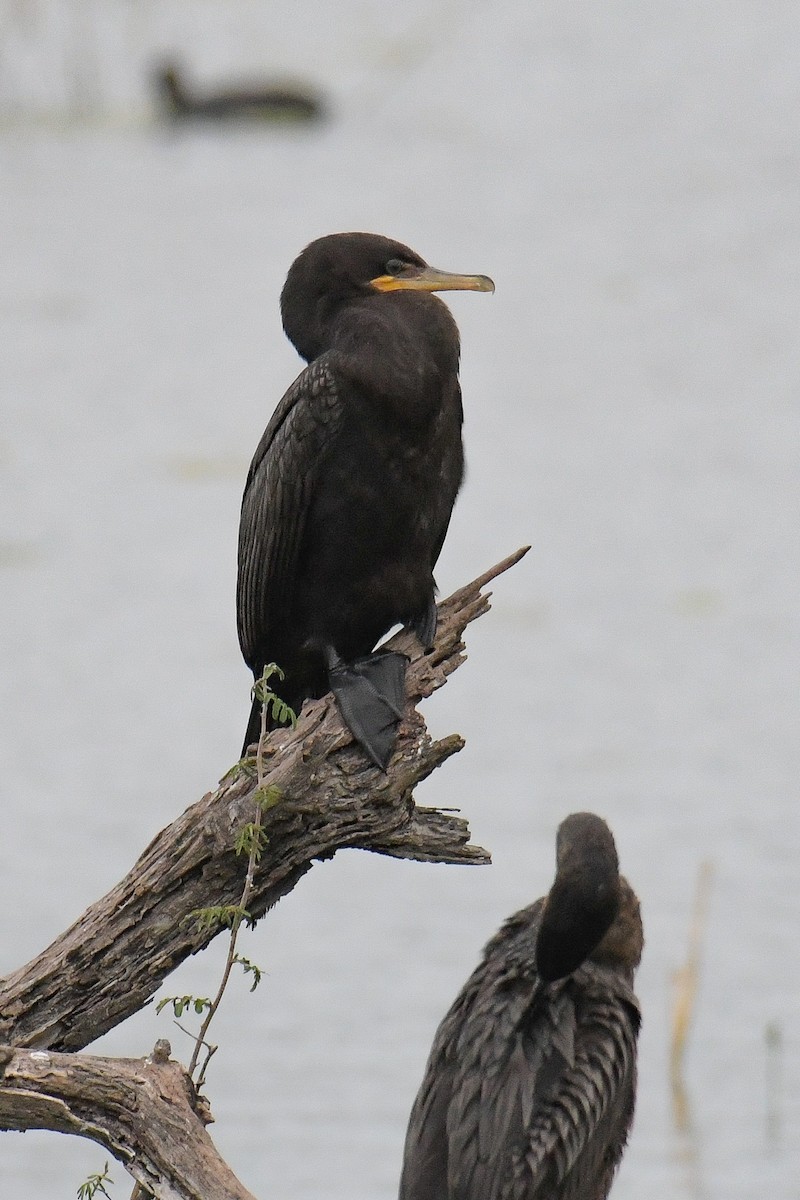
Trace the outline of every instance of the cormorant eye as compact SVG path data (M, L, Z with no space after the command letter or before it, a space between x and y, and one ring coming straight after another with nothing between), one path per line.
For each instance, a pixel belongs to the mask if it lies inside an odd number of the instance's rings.
M401 260L394 258L388 261L385 266L386 274L393 276L399 276L403 274L406 268L406 264Z

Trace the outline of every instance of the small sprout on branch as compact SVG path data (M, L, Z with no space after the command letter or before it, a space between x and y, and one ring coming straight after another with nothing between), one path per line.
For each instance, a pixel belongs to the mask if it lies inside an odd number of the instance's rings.
M174 1018L181 1018L185 1010L193 1008L195 1013L199 1015L212 1006L210 998L204 997L194 997L190 995L185 995L181 997L166 997L160 1000L155 1008L158 1015L165 1007L171 1004L173 1008Z
M113 1180L108 1171L108 1162L106 1162L102 1173L96 1173L88 1176L85 1182L78 1187L77 1192L78 1200L91 1200L98 1195L109 1197L110 1200L110 1195L106 1189L105 1183L113 1184Z
M231 929L237 928L243 920L250 921L250 913L241 905L218 905L194 910L185 917L185 924L194 920L198 933L205 933L219 926Z
M261 675L253 686L253 692L264 704L265 700L265 696L272 696L273 692L268 687L269 680L274 676L280 681L285 680L285 672L276 663L272 662L265 665ZM259 696L259 689L264 694Z
M252 972L253 980L250 989L251 992L255 991L257 987L260 983L263 975L262 969L245 957L238 954L234 956L233 962L241 966L246 975Z
M231 767L229 771L225 774L221 782L233 783L243 777L250 779L257 779L257 765L255 756L245 756Z
M293 729L296 724L297 718L294 710L277 696L272 695L267 703L272 713L273 718L281 725L290 725Z
M253 699L259 702L278 724L296 726L297 717L293 709L275 693L269 685L269 681L274 675L279 680L284 680L284 673L274 662L266 665L262 674L253 686L252 693Z
M277 805L283 798L280 788L275 784L264 787L264 786L257 788L253 795L253 799L258 806L262 814L266 812Z
M235 839L234 848L237 855L245 854L249 857L252 856L255 863L258 863L269 840L267 835L260 823L248 823L240 829Z

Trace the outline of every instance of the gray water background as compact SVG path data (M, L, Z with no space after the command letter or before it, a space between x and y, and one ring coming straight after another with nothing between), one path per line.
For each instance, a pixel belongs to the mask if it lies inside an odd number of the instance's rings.
M450 298L462 335L468 474L437 574L444 595L526 541L531 554L496 585L493 612L468 631L469 661L425 709L433 733L463 732L468 746L418 791L421 803L461 806L495 863L485 870L409 865L349 851L314 869L243 945L267 974L254 996L237 980L218 1020L209 1086L216 1143L254 1194L308 1200L390 1200L397 1186L404 1127L435 1027L498 922L549 886L556 826L567 812L591 807L612 823L623 867L641 897L648 943L637 983L644 1010L637 1117L614 1196L786 1200L800 1195L800 818L797 800L798 551L797 396L800 383L800 10L795 3L419 4L187 4L2 4L0 339L0 660L3 835L0 844L0 972L25 963L125 872L155 832L212 786L237 756L250 687L236 644L233 598L238 507L247 464L269 414L300 364L281 332L276 300L291 258L315 235L364 228L399 236L439 266L492 274L497 295ZM178 45L201 78L278 67L327 87L333 116L319 129L165 130L148 120L142 76L149 54ZM92 1143L49 1135L5 1135L0 1142L0 1196L63 1200L107 1157ZM677 1128L667 1074L672 971L684 960L698 866L715 866L699 993L686 1066L689 1128ZM189 1042L151 1006L92 1049L139 1056L165 1035L185 1061ZM211 993L222 964L221 944L179 970L161 994ZM116 1197L130 1193L122 1168L112 1163ZM768 1026L780 1031L781 1050L767 1054Z

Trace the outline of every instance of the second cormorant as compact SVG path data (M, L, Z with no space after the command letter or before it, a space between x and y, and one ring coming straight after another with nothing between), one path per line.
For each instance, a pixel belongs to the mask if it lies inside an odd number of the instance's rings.
M628 882L620 876L614 840L604 820L588 812L569 815L557 831L557 875L548 895L509 919L486 947L483 957L438 1029L408 1127L399 1200L605 1200L624 1149L634 1110L639 1006L632 987L643 944L639 904Z
M376 765L386 767L404 705L405 658L373 649L378 641L396 622L412 628L426 646L432 642L436 624L434 570L463 474L458 330L446 305L431 293L448 290L494 291L493 281L482 275L457 275L434 270L408 246L367 232L325 236L311 243L292 264L280 299L284 331L309 365L293 383L274 412L254 456L245 486L240 523L237 610L239 640L245 660L257 679L268 662L276 662L286 674L275 690L298 713L304 699L333 690L346 723ZM254 700L243 751L258 738L260 705Z
M296 122L318 120L325 114L320 99L306 88L277 84L261 84L233 87L201 94L188 85L176 62L170 61L160 65L153 73L153 79L159 102L165 114L173 120L229 121L234 120L291 121Z

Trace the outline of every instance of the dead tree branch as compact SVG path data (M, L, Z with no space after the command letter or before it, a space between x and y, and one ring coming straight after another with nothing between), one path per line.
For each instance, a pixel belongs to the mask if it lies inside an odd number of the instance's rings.
M161 1042L146 1060L112 1059L74 1053L148 1003L166 976L188 956L204 948L223 927L201 927L193 914L210 905L233 905L240 898L246 862L234 850L238 830L253 821L258 783L251 760L234 767L217 787L154 838L126 877L38 957L0 983L0 1097L0 1130L46 1129L88 1137L102 1144L136 1179L142 1194L161 1200L254 1200L220 1157L204 1128L212 1118L184 1068L169 1059L169 1043ZM390 644L409 657L406 712L387 772L375 769L353 743L330 697L306 706L295 729L274 730L264 748L269 765L263 785L278 789L279 801L262 814L269 840L253 878L248 913L256 920L289 891L317 859L330 857L341 847L356 847L398 857L449 863L488 863L489 853L470 843L468 823L454 814L414 806L413 788L464 744L458 734L433 742L415 705L443 684L465 658L462 635L466 625L489 609L488 583L523 557L522 549L441 603L435 647L424 653L410 633L399 633Z
M233 850L237 831L252 819L256 781L246 762L227 774L215 792L209 793L154 838L126 877L37 958L0 982L0 1041L17 1047L76 1052L144 1006L172 970L189 955L203 949L221 929L202 929L191 915L206 906L235 904L240 896L245 863ZM413 788L464 744L457 735L433 742L415 705L443 684L464 659L463 630L490 607L486 585L524 556L523 548L439 604L439 623L434 648L424 653L412 635L403 631L392 640L392 647L408 655L407 705L395 752L385 774L372 766L353 743L330 696L305 706L295 730L274 730L267 744L268 784L278 788L281 800L263 816L269 842L258 867L250 904L252 918L259 918L295 885L316 859L328 858L343 847L356 847L404 858L453 863L487 863L490 855L470 843L467 823L460 817L414 806Z
M103 1145L148 1192L161 1200L254 1200L221 1159L196 1112L197 1100L191 1080L178 1063L169 1059L169 1042L159 1042L150 1058L124 1059L0 1048L0 1129L45 1129L87 1137Z

